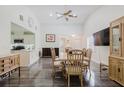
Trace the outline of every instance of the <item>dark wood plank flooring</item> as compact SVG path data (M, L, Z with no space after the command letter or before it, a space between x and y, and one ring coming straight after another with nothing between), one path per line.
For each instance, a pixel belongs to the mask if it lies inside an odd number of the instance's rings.
M16 72L12 74L10 78L9 77L2 80L0 80L0 87L66 87L67 85L66 80L63 78L61 73L57 73L56 76L56 77L54 80L51 76L52 71L51 66L51 59L49 58L41 58L38 62L29 68L21 68L21 74L20 78L18 75L18 71L14 71ZM92 63L91 66L91 75L90 77L89 73L85 73L84 76L84 87L119 87L121 86L117 83L113 81L108 78L108 71L103 71L101 78L100 77L99 69L99 65L95 63L91 62ZM80 82L78 78L79 77L71 77L71 86L74 87L80 87Z

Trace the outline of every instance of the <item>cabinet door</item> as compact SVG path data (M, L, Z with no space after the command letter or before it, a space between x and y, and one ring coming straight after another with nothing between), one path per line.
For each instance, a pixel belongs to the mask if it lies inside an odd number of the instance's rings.
M121 31L122 35L122 57L124 57L124 19L123 17L122 26L122 33Z
M15 56L11 56L11 68L18 66L19 66L19 55L13 55Z
M121 56L121 46L122 48L121 43L121 37L122 39L121 34L122 24L118 22L118 23L113 24L115 23L113 23L110 27L110 47L111 51L110 49L110 54L116 56Z
M116 80L118 78L117 75L117 69L118 65L117 64L117 60L116 59L113 59L109 60L109 76L112 80Z
M4 58L4 71L9 71L10 67L10 65L11 61L9 57L5 57L7 58Z
M111 59L109 59L109 76L112 80L113 78L113 72L112 74L113 67L113 63Z
M3 64L4 64L3 61L4 63L3 59L0 59L0 74L4 71L4 67Z
M119 74L119 81L122 82L120 83L124 85L124 60L121 60L119 66L120 69Z
M19 56L17 55L13 57L15 57L15 65L19 65Z
M124 63L123 61L123 66L122 71L123 77L122 81L124 85Z
M118 70L117 68L118 72L118 80L119 82L123 82L123 64L120 60L120 62L118 62Z
M113 64L110 60L109 65L109 76L113 81Z

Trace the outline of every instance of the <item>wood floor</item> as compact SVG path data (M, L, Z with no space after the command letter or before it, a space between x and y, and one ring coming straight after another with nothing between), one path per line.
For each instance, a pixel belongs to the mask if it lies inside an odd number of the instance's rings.
M67 85L66 80L62 77L62 73L58 73L57 72L56 77L54 80L51 76L51 71L52 73L51 66L51 59L47 58L43 58L41 59L35 64L29 68L21 68L21 75L19 78L18 74L18 70L13 73L10 78L8 77L2 80L0 80L0 87L66 87ZM103 73L100 79L99 66L99 65L95 63L92 62L91 66L92 72L91 70L91 75L90 77L89 73L85 73L84 76L84 87L120 87L120 85L113 81L108 78L108 71L103 71ZM74 87L80 87L80 82L78 77L71 77L71 86Z

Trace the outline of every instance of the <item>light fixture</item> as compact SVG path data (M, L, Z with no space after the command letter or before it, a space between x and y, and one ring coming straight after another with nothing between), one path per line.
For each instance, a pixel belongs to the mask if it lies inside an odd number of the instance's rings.
M77 18L77 15L72 13L74 11L71 10L69 10L62 13L60 12L56 12L57 18L58 19L63 18L64 17L67 22L69 19L70 18Z
M73 34L72 33L72 37L75 37L77 35Z

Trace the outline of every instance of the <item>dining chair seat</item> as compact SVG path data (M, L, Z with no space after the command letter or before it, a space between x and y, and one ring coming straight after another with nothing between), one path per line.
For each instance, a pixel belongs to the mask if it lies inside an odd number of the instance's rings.
M62 62L60 61L55 61L54 64L54 66L61 66L62 64Z
M60 59L61 58L57 57L56 56L55 61L60 61Z
M84 57L84 61L89 61L90 59L88 57Z
M88 61L84 61L83 64L84 66L88 66L89 65Z

